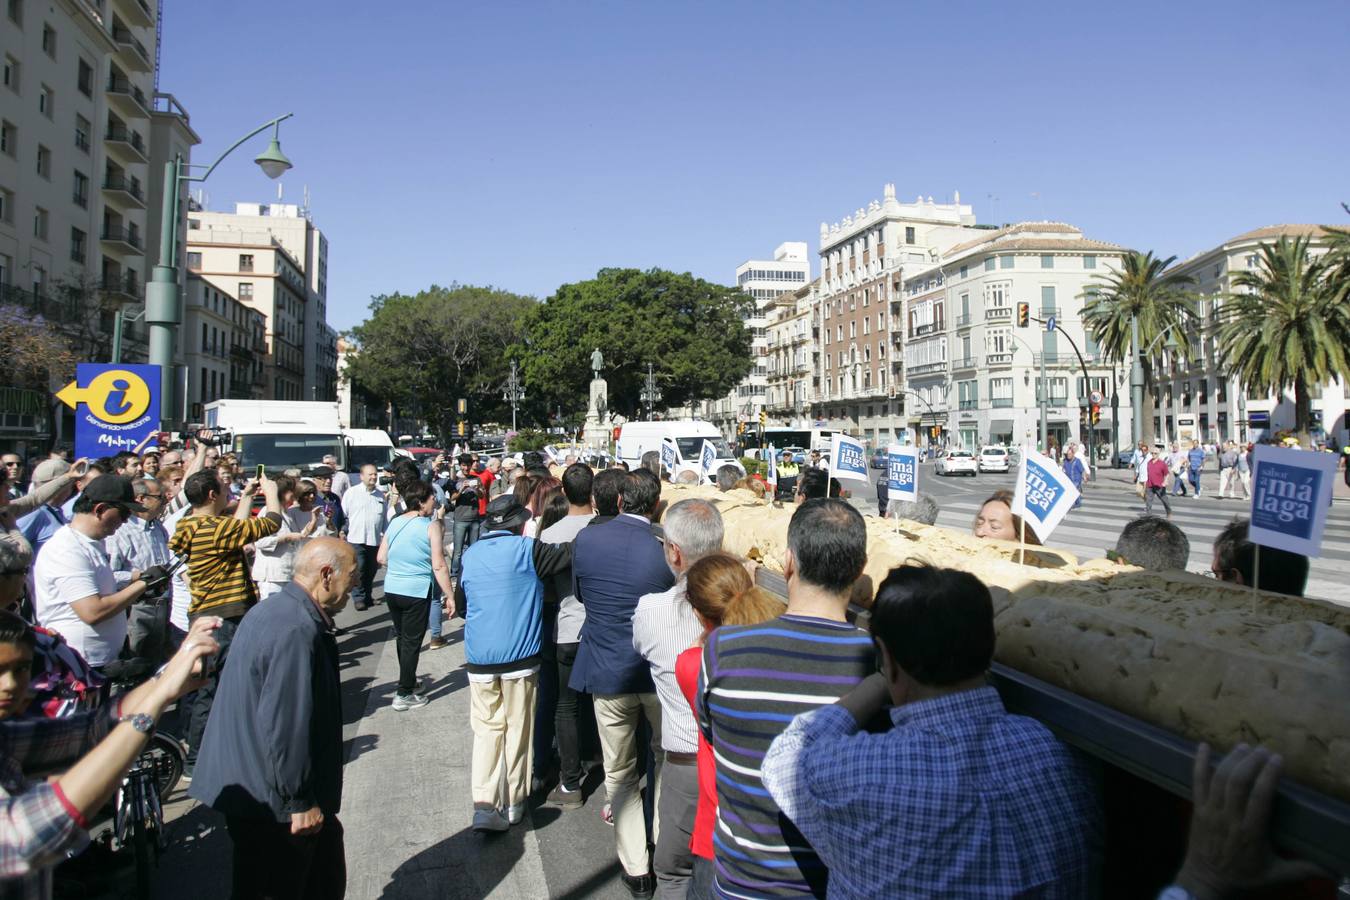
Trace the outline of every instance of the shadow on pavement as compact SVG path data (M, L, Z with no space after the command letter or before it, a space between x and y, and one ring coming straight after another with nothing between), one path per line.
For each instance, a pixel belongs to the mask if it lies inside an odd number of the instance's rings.
M478 900L488 895L507 879L523 855L528 829L517 827L501 835L483 835L466 828L414 855L396 869L378 896L384 900L420 900L433 897L443 900Z

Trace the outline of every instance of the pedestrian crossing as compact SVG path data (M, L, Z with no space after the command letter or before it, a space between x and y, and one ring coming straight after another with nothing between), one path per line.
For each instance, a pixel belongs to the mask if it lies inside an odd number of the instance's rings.
M1087 488L1082 507L1071 512L1052 535L1049 545L1070 551L1084 561L1105 556L1107 548L1114 548L1123 525L1146 512L1144 502L1126 487L1110 484ZM1205 496L1199 497L1168 497L1173 513L1172 521L1189 537L1191 550L1187 570L1202 575L1210 570L1213 543L1220 530L1236 517L1249 517L1250 506L1246 500L1220 500ZM1326 528L1322 556L1311 561L1306 595L1350 605L1350 506L1341 502L1331 511ZM940 499L939 525L968 532L984 498L982 494L970 493ZM1155 499L1154 514L1164 514L1161 506Z

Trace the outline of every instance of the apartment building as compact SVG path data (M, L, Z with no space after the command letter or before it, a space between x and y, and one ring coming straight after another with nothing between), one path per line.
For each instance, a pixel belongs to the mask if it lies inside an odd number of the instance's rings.
M188 275L180 344L187 377L187 420L194 422L202 422L204 405L216 399L263 399L266 385L266 317L259 311L241 302L198 274Z
M1217 332L1224 295L1233 290L1232 278L1236 273L1257 269L1261 244L1277 242L1280 237L1309 239L1309 253L1316 258L1328 250L1326 228L1311 224L1282 224L1253 229L1193 256L1177 266L1176 271L1196 280L1192 288L1200 295L1199 321L1186 338L1190 345L1189 358L1161 350L1155 355L1154 432L1164 440L1197 438L1204 441L1255 440L1294 427L1294 397L1291 389L1280 396L1249 390L1228 372L1217 352ZM1311 402L1315 439L1334 437L1343 444L1350 442L1346 419L1347 397L1343 379L1314 387Z
M832 225L820 224L821 271L814 308L814 324L819 333L817 387L812 396L813 415L829 427L849 431L878 446L911 437L905 415L906 405L897 345L902 312L899 292L907 272L931 267L947 247L967 239L977 226L971 205L961 204L958 192L950 204L919 196L913 203L898 202L894 184L886 184L881 201L874 200Z
M1046 444L1040 434L1041 396L1045 390L1049 441L1056 446L1088 441L1087 411L1093 391L1102 395L1101 413L1091 441L1101 450L1129 440L1128 366L1109 363L1084 327L1081 310L1101 284L1100 276L1118 267L1125 248L1089 238L1073 225L1051 222L1026 222L978 233L975 237L946 249L938 262L903 278L905 375L908 386L933 406L909 407L909 422L926 442L976 449L984 443ZM1015 318L1018 303L1029 304L1029 327L1018 327ZM1053 318L1058 328L1052 331L1046 325ZM1044 360L1045 385L1040 380Z
M764 407L769 424L796 427L810 427L810 397L815 384L814 372L817 359L813 313L816 285L812 282L794 290L782 292L765 306L764 313L767 324L767 365Z
M159 95L155 94L156 10L146 0L3 0L0 30L0 302L39 315L62 331L82 361L109 360L114 313L143 302L145 281L152 265L150 209L157 215L161 203L162 159L153 153ZM145 359L145 324L132 318L124 326L122 356L129 361ZM196 140L182 108L175 105L164 125L177 130L173 147L187 156ZM41 437L61 439L73 426L73 413L54 408L55 435L45 432ZM41 393L50 386L30 386Z
M312 220L307 204L276 203L236 203L233 214L194 208L188 219L195 240L202 232L221 232L265 236L277 242L297 262L304 277L306 308L300 340L303 356L302 399L336 400L337 381L336 364L336 333L327 327L328 239Z
M747 260L738 266L735 273L737 287L753 299L754 307L744 324L751 333L754 369L727 397L704 403L704 417L717 424L730 439L734 435L738 422L757 423L761 412L765 409L768 378L768 308L782 292L796 289L810 282L810 262L807 242L785 242L775 248L772 259Z
M197 228L191 224L198 213L190 212L186 263L189 271L265 317L264 400L308 400L304 393L306 371L304 345L307 318L314 313L310 306L302 264L269 233Z

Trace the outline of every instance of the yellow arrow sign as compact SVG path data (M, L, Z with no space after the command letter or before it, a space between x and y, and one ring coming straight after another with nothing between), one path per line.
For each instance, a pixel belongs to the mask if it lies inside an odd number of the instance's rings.
M127 370L108 370L97 375L88 386L81 388L75 380L54 395L72 409L83 402L91 415L102 421L111 424L125 424L134 421L144 415L150 404L150 388L139 375Z

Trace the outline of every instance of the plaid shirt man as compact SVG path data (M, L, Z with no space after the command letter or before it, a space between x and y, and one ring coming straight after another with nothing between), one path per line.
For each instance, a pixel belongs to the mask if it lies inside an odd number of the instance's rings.
M1030 894L1044 898L1076 898L1089 895L1090 856L1101 843L1101 814L1082 763L1043 726L1029 718L1008 715L994 687L981 687L889 709L894 729L880 734L863 733L850 712L834 704L801 715L770 745L761 774L772 796L829 867L829 897L1009 897Z
M56 783L34 780L27 777L66 769L103 739L117 720L119 704L113 703L100 710L58 719L10 719L0 723L0 900L32 900L52 897L52 867L86 844L89 823L69 801Z

